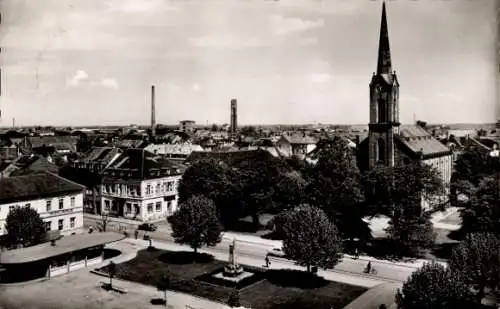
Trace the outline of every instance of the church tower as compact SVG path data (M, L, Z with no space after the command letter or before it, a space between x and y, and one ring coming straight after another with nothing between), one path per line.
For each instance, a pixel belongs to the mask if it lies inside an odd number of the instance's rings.
M373 75L369 85L370 91L370 117L368 143L369 145L369 162L368 166L371 170L378 165L390 166L394 166L394 135L399 133L399 85L396 74L392 69L387 23L385 1L382 7L382 12L378 54L377 71Z

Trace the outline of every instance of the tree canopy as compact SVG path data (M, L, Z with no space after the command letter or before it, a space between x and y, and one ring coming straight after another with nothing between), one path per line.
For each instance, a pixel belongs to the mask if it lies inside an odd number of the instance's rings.
M463 203L463 207L460 211L462 222L461 231L463 234L477 232L496 232L500 231L500 190L497 177L493 176L488 176L479 182L478 187L473 192L467 201Z
M46 231L45 228L45 224L36 210L30 207L15 207L9 211L6 220L5 226L7 233L7 240L10 245L15 245L22 244L24 247L37 245L44 240Z
M179 208L172 218L172 235L177 243L188 244L195 252L204 245L209 246L214 246L221 241L221 237L222 227L219 221L216 208L211 199L198 195L190 198L185 202L181 203Z
M467 235L465 239L453 250L449 264L450 270L455 273L459 273L467 285L475 290L478 303L484 297L486 288L495 289L500 287L500 236L495 233L473 233Z
M299 265L306 266L309 272L312 266L317 266L325 269L332 268L340 261L342 252L342 243L335 225L331 222L323 211L316 207L306 205L292 211L289 219L285 221L284 231L283 250L287 257L296 261Z
M398 290L395 298L398 309L442 309L471 308L471 300L469 291L466 285L462 283L462 278L457 274L448 270L443 266L437 263L434 262L426 264L421 268L414 272L410 277L403 285L402 289Z
M311 179L306 191L308 197L307 202L312 205L324 210L327 215L335 224L344 238L352 239L357 238L366 239L372 237L368 226L362 219L366 214L366 210L363 204L364 196L360 181L360 174L354 154L345 141L341 137L336 137L332 139L319 141L313 157L317 162L315 166L311 168Z

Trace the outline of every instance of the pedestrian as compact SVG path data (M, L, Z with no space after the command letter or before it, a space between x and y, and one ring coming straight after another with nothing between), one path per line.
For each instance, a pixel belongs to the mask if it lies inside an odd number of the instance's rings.
M266 268L269 268L270 264L269 256L267 254L265 258Z
M355 259L358 259L359 257L359 253L357 248L355 248L355 252L354 253Z
M139 233L137 229L136 229L134 233L136 241L138 239L138 235Z
M91 226L90 225L88 233L91 234L93 231L93 227Z
M371 271L371 267L372 269L371 265L371 261L369 261L366 268L366 273L370 273Z

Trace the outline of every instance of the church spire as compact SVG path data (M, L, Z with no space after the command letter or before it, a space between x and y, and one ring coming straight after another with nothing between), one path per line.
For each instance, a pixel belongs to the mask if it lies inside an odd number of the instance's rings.
M388 74L392 72L391 63L391 59L390 52L388 31L386 13L386 9L385 2L383 2L381 23L379 43L378 56L377 70L377 74Z

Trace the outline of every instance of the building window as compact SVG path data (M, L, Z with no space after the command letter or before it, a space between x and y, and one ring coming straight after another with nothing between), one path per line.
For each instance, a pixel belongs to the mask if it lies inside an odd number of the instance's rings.
M44 221L45 227L45 231L50 231L51 229L51 221L46 221L45 223Z
M161 202L156 202L156 212L161 212Z
M172 201L168 201L167 204L167 210L170 215L172 212Z
M385 163L386 152L385 145L385 141L381 138L380 138L377 143L378 156L377 161L378 163L383 164Z
M150 195L151 193L151 185L147 185L146 190L146 195Z
M140 213L140 208L138 204L134 204L135 213L138 214Z
M148 213L153 213L153 203L149 203L148 205L147 203L147 209Z
M132 212L132 204L130 203L126 203L126 213L128 214Z
M168 185L168 191L172 191L173 190L173 186L174 182L169 182Z
M75 225L76 217L71 217L70 220L70 228L75 228Z
M9 206L9 212L13 211L15 207L16 206Z
M379 123L383 123L387 122L387 111L386 104L385 100L381 99L379 99L378 102L378 121Z
M160 194L161 190L161 186L160 183L157 183L156 188L156 194Z
M48 200L46 202L46 212L50 212L51 210L51 202L52 201Z
M105 211L110 211L110 201L108 200L103 201L105 202Z
M63 209L64 207L64 199L59 199L59 209Z
M64 219L59 219L58 222L58 230L63 230L64 226Z
M70 202L71 207L75 207L75 197L71 197Z
M162 186L162 190L163 192L167 192L167 183L165 182L163 182Z

